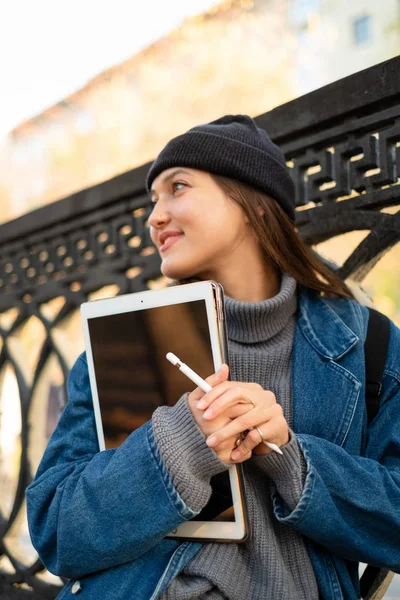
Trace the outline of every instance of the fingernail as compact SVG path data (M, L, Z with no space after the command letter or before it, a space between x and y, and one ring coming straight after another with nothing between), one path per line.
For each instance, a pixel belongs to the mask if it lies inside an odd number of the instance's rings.
M231 459L234 460L238 460L242 455L240 451L236 450L234 450L231 454Z
M209 447L213 447L216 443L217 442L217 438L214 436L209 436L211 437L207 438L206 442Z
M198 400L197 407L198 409L202 409L205 408L206 404L204 400L200 400L199 402Z
M210 409L208 409L208 411L207 409L203 415L203 417L207 419L211 419L213 416L213 411Z

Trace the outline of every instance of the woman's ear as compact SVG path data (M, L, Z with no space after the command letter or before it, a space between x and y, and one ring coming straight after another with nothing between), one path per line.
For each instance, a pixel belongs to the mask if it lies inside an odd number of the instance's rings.
M264 209L260 206L257 207L257 212L260 217L262 217L266 214L265 213ZM244 220L246 224L249 224L250 222L249 218L245 214Z

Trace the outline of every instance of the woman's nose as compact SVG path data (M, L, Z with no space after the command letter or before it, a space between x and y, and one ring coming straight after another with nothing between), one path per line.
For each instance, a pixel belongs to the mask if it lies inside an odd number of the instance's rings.
M158 228L162 227L163 226L170 221L170 217L166 211L159 210L158 211L156 206L150 215L148 219L148 223L151 227Z

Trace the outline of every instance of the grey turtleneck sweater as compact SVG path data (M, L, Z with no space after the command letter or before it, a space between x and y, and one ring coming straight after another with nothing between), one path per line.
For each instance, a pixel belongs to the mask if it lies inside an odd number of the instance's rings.
M251 537L246 543L207 543L162 594L161 600L262 600L318 600L318 590L312 566L302 536L293 528L278 522L273 513L270 485L272 481L288 506L293 509L299 501L302 491L305 465L295 435L291 431L291 440L282 448L283 456L273 453L263 456L254 456L243 464ZM284 273L280 292L270 299L256 303L245 303L227 297L225 302L227 324L230 373L232 380L259 383L264 389L273 391L291 428L293 419L291 379L293 343L296 319L295 315L297 304L295 280ZM210 477L227 469L212 449L208 448L203 434L195 422L184 396L174 407L162 406L153 414L153 427L160 452L181 497L193 509L201 509L209 500L211 494Z

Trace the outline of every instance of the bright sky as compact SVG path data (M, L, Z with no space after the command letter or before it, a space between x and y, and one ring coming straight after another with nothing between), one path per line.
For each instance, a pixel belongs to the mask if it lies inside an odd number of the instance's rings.
M0 5L0 70L1 82L0 105L0 138L26 118L34 116L85 85L92 77L113 65L123 61L179 25L185 16L197 15L221 0L67 0L1 0Z

